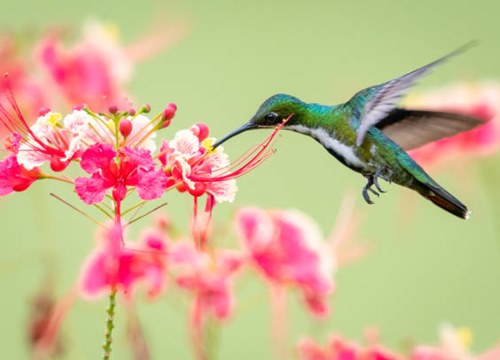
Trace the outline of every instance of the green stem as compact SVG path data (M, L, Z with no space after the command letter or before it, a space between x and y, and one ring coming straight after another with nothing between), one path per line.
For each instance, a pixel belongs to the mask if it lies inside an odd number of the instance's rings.
M107 311L107 316L105 332L105 341L102 347L104 351L103 354L103 360L109 360L110 358L112 347L111 349L112 341L112 334L114 326L114 321L116 302L116 290L112 289L109 297L109 301Z

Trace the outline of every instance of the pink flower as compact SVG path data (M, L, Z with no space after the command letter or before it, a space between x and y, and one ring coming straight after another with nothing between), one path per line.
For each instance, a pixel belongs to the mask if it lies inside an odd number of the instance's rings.
M332 277L334 269L334 261L332 251L326 244L317 225L308 217L296 211L263 210L256 208L243 208L236 214L236 225L238 233L248 251L253 264L267 280L276 285L285 286L289 285L299 289L310 311L316 316L325 316L328 311L328 298L334 290L334 285Z
M176 133L174 139L169 142L164 141L160 151L161 155L160 159L164 166L164 170L171 179L171 183L176 184L179 191L189 191L192 195L197 197L206 193L213 196L217 202L233 201L237 190L234 178L224 181L219 181L215 178L211 181L196 181L201 177L209 177L222 169L226 169L230 165L228 157L221 148L217 148L214 152L210 150L215 140L207 138L208 134L208 127L203 124L197 124L189 130L182 130Z
M251 149L237 160L231 164L222 147L212 148L215 142L215 138L208 138L209 130L205 124L196 124L188 130L180 130L172 141L164 141L160 150L160 160L164 166L164 171L170 178L169 186L176 186L180 192L188 191L195 197L206 194L217 202L233 201L237 189L234 179L251 171L273 154L272 143L277 133L288 119L286 119L260 144Z
M181 242L173 245L169 259L171 263L172 270L176 275L176 281L177 285L191 292L195 295L194 306L195 317L200 317L199 321L210 315L222 320L228 317L232 312L234 306L234 302L231 289L232 285L232 278L242 263L242 256L238 253L230 251L221 251L212 256L208 253L203 251L197 250L191 242Z
M167 179L163 172L154 170L155 164L149 151L144 149L134 149L126 147L118 152L114 150L112 146L108 144L95 144L87 149L82 155L81 166L87 173L91 174L90 178L79 177L75 179L75 188L80 198L87 204L93 204L102 201L107 190L112 188L112 195L115 201L120 201L124 199L127 193L127 187L135 187L139 196L145 200L151 200L160 197L164 192L166 187Z
M131 116L126 112L120 113L121 120L113 119L118 115L108 114L97 115L89 110L74 110L63 118L61 114L49 111L40 116L33 125L29 126L21 112L11 91L9 84L6 80L3 84L4 90L4 98L0 105L0 123L11 133L9 150L16 154L18 163L29 170L49 162L53 171L63 171L71 161L80 159L83 152L93 145L98 144L104 144L121 149L127 147L134 147L138 151L145 149L151 152L157 149L154 142L155 132L162 123L162 119L157 117L153 121L141 114L135 114ZM115 124L119 121L128 123L129 132L125 135L119 131L120 127Z
M236 272L240 268L243 258L239 253L228 251L219 251L210 254L206 252L196 249L192 242L179 242L172 247L169 259L172 271L175 275L177 285L186 290L193 296L190 321L191 339L197 359L207 359L206 348L208 339L206 339L205 327L207 320L213 317L222 321L231 315L234 307L234 301L232 291L232 280Z
M21 165L18 164L15 155L10 155L5 159L0 161L0 196L7 195L15 191L18 192L26 190L32 183L41 177L41 173L39 169L35 168L28 170Z
M136 43L127 47L119 41L117 29L109 24L100 24L92 21L84 26L82 39L66 47L61 40L61 34L53 32L40 41L36 50L36 57L40 68L49 78L48 83L54 86L62 98L71 106L75 104L85 103L97 112L106 112L111 104L123 107L128 105L128 96L125 90L125 86L130 80L136 63L159 52L170 46L183 36L185 30L181 23L175 24L168 29L162 22L162 28L145 36Z
M133 64L122 47L118 43L112 33L106 30L104 26L96 24L90 24L85 27L83 41L76 43L71 49L65 49L61 43L58 35L53 34L42 41L39 45L38 56L41 67L45 70L67 100L69 104L75 104L84 103L99 112L106 111L111 104L125 106L126 95L123 89L123 84L128 81L132 72Z
M409 99L407 103L407 107L441 111L449 111L484 119L485 124L475 129L425 145L409 153L420 163L434 164L438 161L442 162L464 152L482 156L491 154L498 150L500 145L500 85L493 83L485 83L481 84L460 84L426 93Z
M131 296L132 291L139 282L145 282L148 287L148 296L153 297L162 293L165 287L165 275L167 259L166 252L166 240L162 233L151 231L144 233L138 243L125 245L122 226L114 224L112 228L108 229L102 241L88 259L82 270L80 282L80 290L83 295L90 298L96 297L103 293L115 289L124 292L127 296Z
M27 135L20 145L17 152L17 161L28 169L43 165L46 162L50 162L52 170L57 171L63 170L69 163L73 159L78 156L81 149L79 141L80 136L77 132L73 133L66 128L61 126L62 122L62 117L60 113L48 112L47 114L40 116L27 132Z
M16 154L18 163L30 170L49 161L52 171L63 171L71 161L80 156L85 142L85 137L91 130L89 123L95 121L90 115L83 111L74 111L63 119L61 114L55 112L47 111L36 120L30 127L29 122L23 115L12 92L10 79L6 78L1 82L0 123L11 135L8 141L8 149Z

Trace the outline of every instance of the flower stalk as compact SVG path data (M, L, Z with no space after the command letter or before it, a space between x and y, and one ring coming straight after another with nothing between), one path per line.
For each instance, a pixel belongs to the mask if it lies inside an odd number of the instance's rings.
M116 303L116 293L117 293L116 289L112 289L110 293L109 298L108 307L106 311L107 315L105 333L105 338L103 346L102 345L103 351L103 360L107 360L110 359L112 348L112 337L114 326L114 322Z

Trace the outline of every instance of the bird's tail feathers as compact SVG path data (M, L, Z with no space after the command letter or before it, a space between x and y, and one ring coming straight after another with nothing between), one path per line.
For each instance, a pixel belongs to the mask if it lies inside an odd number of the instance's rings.
M470 217L471 213L466 206L453 196L444 189L435 183L427 183L419 182L419 185L416 189L421 195L432 202L436 205L454 215L463 219L467 219Z

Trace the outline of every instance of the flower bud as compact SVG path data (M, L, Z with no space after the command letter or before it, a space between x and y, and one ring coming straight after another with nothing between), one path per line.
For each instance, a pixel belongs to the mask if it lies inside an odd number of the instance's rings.
M76 105L73 107L73 110L78 111L82 110L87 106L83 103Z
M109 112L112 114L116 114L118 111L118 107L116 105L113 105L109 106Z
M188 192L193 196L196 197L202 196L205 192L207 187L205 183L195 183L194 189L188 188Z
M128 110L128 114L131 116L135 116L136 115L136 111L135 108L131 108Z
M119 124L119 130L121 134L124 138L128 137L131 133L133 128L133 125L131 121L127 119L122 119Z
M51 110L51 109L47 107L43 107L39 109L39 116L43 116L52 111Z
M194 125L193 125L190 130L192 131L194 135L198 137L200 142L204 140L208 137L209 131L209 129L207 125L203 123L198 123Z
M171 122L171 121L175 115L177 108L176 104L172 103L169 103L162 113L162 127L164 128L169 126Z
M151 106L148 104L144 104L141 109L140 112L141 113L149 113L151 110Z
M50 168L55 172L60 172L64 170L69 165L69 161L62 161L60 157L56 155L53 155L50 160Z

